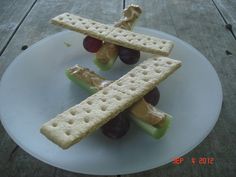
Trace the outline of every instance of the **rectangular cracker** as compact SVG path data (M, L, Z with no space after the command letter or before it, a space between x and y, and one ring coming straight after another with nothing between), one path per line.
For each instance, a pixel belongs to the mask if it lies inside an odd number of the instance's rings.
M58 115L53 119L46 123L41 127L41 133L45 135L49 139L64 149L68 148L82 139L100 127L120 113L129 107L134 103L139 100L147 93L152 90L155 85L159 83L173 72L180 67L181 63L180 61L175 60L164 57L159 57L157 56L146 60L138 66L133 69L116 81L112 83L108 86L89 97L77 105L70 108L62 113Z
M75 15L68 13L64 13L57 16L52 19L51 22L56 25L78 32L91 36L98 39L118 45L145 52L167 56L169 55L173 47L173 42L168 40L163 39L159 39L159 38L146 35L137 33L108 25L104 24L88 19Z

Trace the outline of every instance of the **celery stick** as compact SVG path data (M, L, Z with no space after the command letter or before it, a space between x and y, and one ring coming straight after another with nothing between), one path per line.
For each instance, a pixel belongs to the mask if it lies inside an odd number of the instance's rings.
M162 126L163 127L156 127L152 125L148 124L145 122L139 119L132 117L134 116L130 114L130 115L133 119L132 120L141 128L146 132L153 137L157 139L159 139L164 136L169 127L170 127L172 116L168 115L165 121Z

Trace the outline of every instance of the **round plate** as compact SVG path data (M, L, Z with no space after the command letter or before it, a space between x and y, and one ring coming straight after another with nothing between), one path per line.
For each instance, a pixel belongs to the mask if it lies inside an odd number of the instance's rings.
M220 82L216 73L212 66L204 56L188 44L177 38L162 32L143 28L134 29L139 32L167 39L174 41L175 45L170 57L182 61L182 67L159 85L161 97L158 107L169 114L173 115L172 125L166 135L161 140L155 140L133 124L127 135L121 139L117 140L111 140L104 136L99 130L67 150L63 150L43 136L39 131L41 125L71 106L76 104L89 96L88 93L69 81L64 74L65 69L77 63L94 71L108 79L117 79L134 67L126 65L117 60L114 66L110 71L104 72L100 71L93 63L94 54L89 53L84 50L82 44L84 36L77 33L68 31L62 32L46 38L33 45L17 57L7 69L2 78L0 89L0 110L2 123L7 132L16 143L27 152L36 158L54 166L70 171L88 174L105 175L112 175L132 173L138 172L161 166L169 162L175 158L183 155L190 151L195 147L207 136L214 126L218 118L220 112L222 101L222 91ZM141 54L141 62L151 55L145 54Z

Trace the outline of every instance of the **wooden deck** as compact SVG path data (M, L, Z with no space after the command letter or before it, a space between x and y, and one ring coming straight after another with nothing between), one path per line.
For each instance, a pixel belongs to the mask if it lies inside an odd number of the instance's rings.
M122 177L153 177L190 176L207 177L211 176L218 177L232 177L236 175L236 67L236 0L145 0L109 0L111 1L101 0L98 1L92 0L23 0L19 1L15 0L0 1L0 77L7 67L22 50L22 46L29 46L46 37L62 30L48 23L49 19L57 15L66 11L97 20L106 23L112 23L120 19L120 13L124 5L134 3L140 5L144 12L138 21L137 25L159 30L172 34L187 42L200 51L210 62L214 67L217 72L222 84L224 97L222 109L218 122L207 138L191 152L183 157L188 158L213 157L215 161L213 165L193 165L190 163L185 163L175 166L170 163L162 167L135 174L125 175ZM41 177L71 177L90 176L68 172L48 165L36 159L17 146L11 139L0 124L0 177L24 177L28 176Z

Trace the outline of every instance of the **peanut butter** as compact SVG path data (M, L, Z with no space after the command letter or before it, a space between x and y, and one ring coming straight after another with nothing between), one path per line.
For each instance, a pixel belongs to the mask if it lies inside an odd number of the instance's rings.
M130 109L131 113L137 118L142 120L152 125L155 125L159 123L166 117L165 113L162 112L158 110L150 104L148 103L143 99L141 99L141 100L135 103Z
M123 12L123 16L118 23L115 24L115 27L119 27L123 29L130 30L131 30L135 22L141 13L142 11L141 9L138 5L134 5L132 4L126 8ZM101 63L106 64L111 60L118 57L118 46L114 44L105 42L103 45L96 54L96 59L98 59Z
M131 30L136 20L137 20L139 16L142 12L141 8L137 5L134 5L133 4L129 5L125 10L124 8L123 15L124 17L120 19L120 21L114 25L116 26L114 27L119 27L127 30Z

